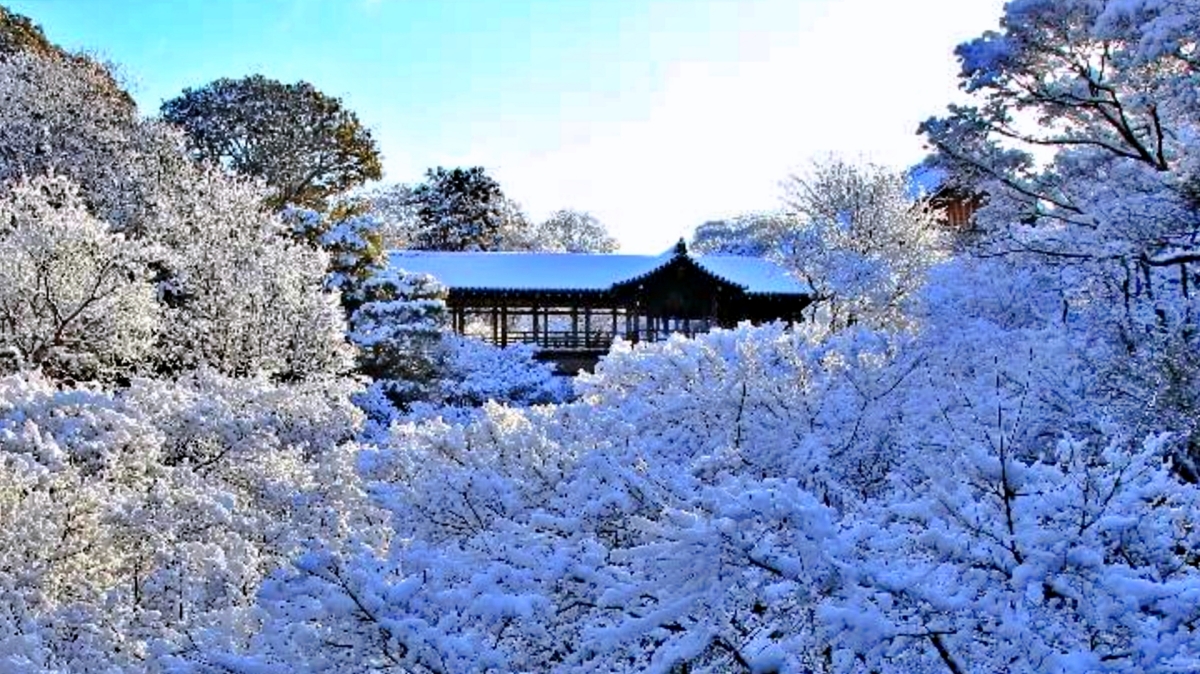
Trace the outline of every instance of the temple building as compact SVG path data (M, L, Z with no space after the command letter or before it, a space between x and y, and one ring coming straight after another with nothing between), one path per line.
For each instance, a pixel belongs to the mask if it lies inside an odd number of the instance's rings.
M690 254L682 241L671 251L659 256L554 253L395 251L388 256L391 267L434 276L448 289L447 304L453 329L461 334L476 336L501 346L523 342L540 346L540 358L557 362L561 369L570 371L592 365L618 335L632 342L661 340L672 333L697 334L715 327L731 327L741 322L799 321L813 294L809 288L769 260L744 256Z

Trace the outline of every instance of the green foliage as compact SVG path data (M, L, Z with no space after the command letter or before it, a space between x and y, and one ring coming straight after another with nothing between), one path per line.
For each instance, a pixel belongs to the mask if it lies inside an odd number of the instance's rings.
M100 101L119 108L125 113L132 114L135 104L132 98L122 87L107 67L87 55L72 53L53 43L45 35L40 26L27 17L0 5L0 60L20 53L61 62L68 66L88 71L82 77L101 81L104 87L96 93Z
M306 82L286 84L257 75L235 80L222 78L197 89L187 89L179 96L162 104L162 117L185 130L196 158L218 162L235 173L264 179L272 192L267 204L278 209L291 204L323 211L330 197L382 176L381 160L376 142L354 113L344 108L340 100L325 94Z
M47 39L40 27L27 17L0 6L0 54L9 54L19 52L29 52L41 55L62 54L61 50Z

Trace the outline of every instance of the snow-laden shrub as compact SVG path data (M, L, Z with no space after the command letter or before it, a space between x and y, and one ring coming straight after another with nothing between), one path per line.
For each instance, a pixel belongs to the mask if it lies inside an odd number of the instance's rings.
M1188 671L1200 665L1200 606L1200 575L1195 552L1200 544L1200 488L1180 482L1167 462L1161 437L1138 443L1115 437L1101 447L1065 438L1031 458L1018 458L1018 448L973 441L944 463L927 462L916 468L920 478L901 486L889 500L871 503L871 512L847 526L846 539L852 551L839 561L845 585L819 609L821 621L832 640L830 667L837 671L910 672L914 671L1145 672Z
M159 120L139 118L128 96L115 87L112 75L90 59L65 59L18 52L0 58L0 92L5 118L0 133L0 198L10 205L28 199L30 183L61 175L76 187L58 207L41 231L62 253L53 276L56 304L89 293L103 295L62 331L53 331L67 360L66 375L121 377L148 371L172 374L208 366L230 375L270 374L285 379L317 378L349 368L349 356L338 299L323 288L328 256L291 240L281 219L263 205L266 193L261 186L234 178L217 167L198 164L189 159L182 134ZM25 233L19 245L25 252L40 247ZM0 258L19 267L18 252L11 248ZM8 337L0 334L0 347L8 346ZM30 317L12 316L27 325ZM45 359L23 354L37 363Z
M434 347L438 370L429 378L420 380L382 377L369 382L353 399L367 415L368 422L364 437L386 438L387 427L394 422L441 418L465 423L476 416L486 403L496 403L521 407L565 402L573 396L572 379L554 374L553 365L535 359L535 348L528 345L495 346L479 340L441 332Z
M359 371L383 383L382 389L395 407L402 408L416 400L427 398L445 358L442 341L446 322L445 288L432 276L395 269L386 269L367 279L358 288L360 302L351 314L348 338L359 350Z
M7 628L0 649L11 667L62 672L159 671L162 663L234 646L255 630L254 598L262 578L289 560L308 539L382 546L386 540L353 472L354 445L345 441L356 432L358 416L339 383L280 386L263 380L233 380L209 371L176 381L138 380L118 394L96 388L60 388L36 372L0 378L0 520L0 618Z
M446 350L446 360L438 386L438 399L451 406L479 406L489 401L501 402L521 406L562 402L570 396L570 378L555 376L553 365L535 360L536 348L529 345L512 345L501 348L476 339L447 334L442 341Z
M1062 316L1063 287L1053 270L1032 274L1001 261L957 261L936 270L916 317L927 329L913 334L750 327L638 346L619 343L592 375L580 378L575 403L523 409L490 405L461 424L437 420L393 426L390 438L362 456L358 467L378 506L390 512L394 544L386 553L313 550L293 570L274 576L262 592L268 625L247 657L256 665L320 663L316 671L387 671L388 666L435 670L678 671L1086 671L1100 665L1115 671L1157 671L1192 667L1200 640L1192 595L1200 585L1194 553L1198 497L1163 458L1173 438L1129 435L1121 409L1108 405L1100 367L1113 354L1087 314Z

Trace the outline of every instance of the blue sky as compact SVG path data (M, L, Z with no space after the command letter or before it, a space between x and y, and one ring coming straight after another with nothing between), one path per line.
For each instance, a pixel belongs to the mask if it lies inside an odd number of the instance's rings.
M384 153L385 181L413 182L431 165L484 165L532 216L539 218L562 206L592 211L631 252L660 252L704 220L778 206L779 180L828 154L904 167L923 156L915 125L955 98L953 45L995 26L1003 0L358 0L0 0L41 24L51 40L116 61L146 115L184 88L257 72L284 81L306 80L341 99L374 131Z

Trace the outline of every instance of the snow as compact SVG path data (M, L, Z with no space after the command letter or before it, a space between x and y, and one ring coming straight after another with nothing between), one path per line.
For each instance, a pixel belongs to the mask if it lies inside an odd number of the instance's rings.
M638 255L506 252L454 252L394 251L389 255L390 267L432 275L448 287L458 289L484 289L575 291L605 291L615 285L651 274L671 261L674 253L656 256ZM690 259L711 274L741 287L750 294L770 293L803 294L809 292L807 286L789 275L783 268L766 259L729 255L688 255Z
M789 274L780 266L767 259L744 256L727 255L692 256L693 261L712 274L741 287L751 294L805 294L811 292L808 286Z
M910 198L917 199L934 194L946 183L949 177L948 172L943 168L924 165L917 165L908 172L908 185L907 194Z
M352 375L337 298L321 290L329 257L289 241L284 221L259 209L259 188L157 153L154 134L114 156L108 127L87 116L96 98L73 88L64 66L0 58L0 155L0 348L18 367L0 378L0 672L164 674L463 672L987 672L1200 672L1200 429L1200 309L1194 255L1200 216L1187 186L1200 172L1194 72L1158 53L1197 33L1200 0L1014 0L1005 12L1006 58L989 58L996 88L1045 76L1044 26L1069 26L1072 53L1089 54L1096 21L1112 39L1113 90L1141 117L1148 101L1163 124L1165 168L1109 149L1068 144L1042 169L1016 164L957 119L925 133L993 167L975 232L944 257L890 179L856 219L840 207L791 241L799 255L785 263L820 292L812 319L615 345L591 374L555 379L525 345L503 349L441 332L441 290L424 277L382 274L364 282L349 335L361 350ZM449 285L603 290L679 261L665 256L395 253L392 269L435 270ZM688 259L753 293L796 284L770 262L713 254ZM423 354L405 341L424 331L430 336L425 406L366 424L362 412L389 405ZM1105 124L1051 101L1029 110L1092 138L1114 138ZM112 379L47 367L35 342L52 343L72 366L92 357ZM1065 204L1044 214L998 177L1043 191ZM151 343L135 333L156 315L161 326ZM149 262L171 274L152 295ZM98 286L92 305L72 298Z
M664 264L667 259L648 256L498 252L430 252L400 251L389 254L390 266L408 271L432 275L448 287L459 289L486 288L524 290L534 289L557 290L606 290L615 282L645 274Z

